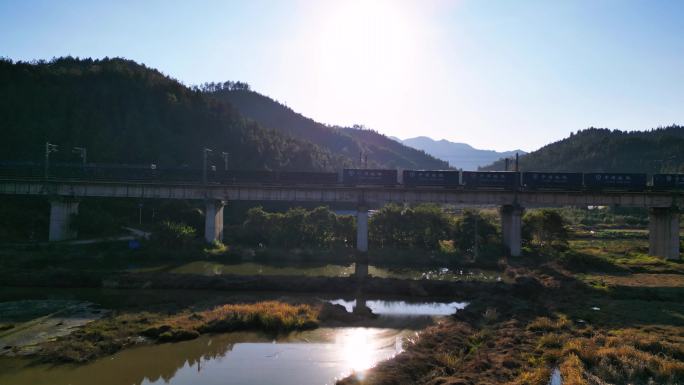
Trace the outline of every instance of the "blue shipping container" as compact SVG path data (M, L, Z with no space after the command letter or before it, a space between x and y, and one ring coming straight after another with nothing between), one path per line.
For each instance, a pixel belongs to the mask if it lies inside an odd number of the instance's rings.
M515 189L519 183L520 173L516 172L478 172L462 171L462 183L467 188L476 188L485 187L496 188Z
M583 182L582 173L566 173L544 172L523 172L522 177L524 187L531 189L562 189L575 190L583 188Z
M403 183L408 186L435 186L456 187L460 185L459 178L459 171L443 170L403 170Z

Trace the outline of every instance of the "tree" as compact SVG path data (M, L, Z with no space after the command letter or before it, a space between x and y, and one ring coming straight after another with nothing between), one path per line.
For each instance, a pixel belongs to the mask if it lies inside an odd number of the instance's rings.
M449 217L439 206L426 204L413 207L405 207L392 204L386 206L374 213L369 222L369 239L376 247L413 248L436 250L440 240L449 239L453 224Z
M524 215L522 231L523 235L523 240L529 244L543 247L547 246L561 248L567 248L568 230L567 223L563 216L558 211L551 209L542 209L538 210L529 211Z
M473 255L478 255L485 246L498 244L497 228L489 219L482 216L479 211L471 210L464 210L463 214L456 222L453 234L453 238L456 248L463 253Z

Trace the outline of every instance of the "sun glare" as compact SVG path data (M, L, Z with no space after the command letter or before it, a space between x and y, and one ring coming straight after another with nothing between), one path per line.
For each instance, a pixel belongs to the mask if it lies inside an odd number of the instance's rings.
M343 377L352 374L363 377L365 371L373 367L380 361L390 358L396 354L401 352L401 338L392 333L387 334L387 330L370 328L350 328L338 333L336 339L336 343L341 345L340 354L340 358L346 368L347 372L343 373Z
M358 372L366 370L374 365L376 358L374 353L376 349L375 342L371 330L363 328L356 328L349 331L342 336L343 340L342 342L343 346L342 353L348 368L353 372Z
M315 76L317 88L338 94L335 101L326 100L327 105L344 106L352 99L358 100L362 91L364 99L388 101L407 93L405 89L415 71L415 63L420 54L421 47L419 43L422 33L419 21L411 15L412 4L401 1L375 1L354 0L339 2L325 2L317 9L315 17L318 22L308 38L312 44ZM373 105L368 105L368 110L372 109ZM396 81L403 78L407 81Z

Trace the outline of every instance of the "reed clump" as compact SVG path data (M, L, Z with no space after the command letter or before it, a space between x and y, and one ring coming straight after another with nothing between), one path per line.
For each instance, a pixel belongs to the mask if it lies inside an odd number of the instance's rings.
M226 304L201 312L186 312L162 320L143 332L145 336L164 342L192 339L204 333L212 333L251 329L269 332L284 332L294 330L312 329L318 326L318 310L306 304L295 305L274 301L266 301L257 303L241 304Z

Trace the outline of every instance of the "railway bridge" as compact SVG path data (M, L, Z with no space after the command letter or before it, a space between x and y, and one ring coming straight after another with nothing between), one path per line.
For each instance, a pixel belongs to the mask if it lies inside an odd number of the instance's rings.
M205 202L205 229L204 236L206 241L221 240L223 236L223 208L227 201L272 201L334 203L351 203L357 206L357 250L363 253L368 251L368 210L391 203L404 204L430 203L469 206L496 206L500 208L503 241L512 256L519 256L521 252L521 219L525 208L555 207L619 206L649 208L649 254L669 259L679 259L679 214L684 207L684 193L644 191L640 192L612 191L513 191L490 189L449 189L434 187L408 187L401 185L390 187L377 186L307 185L214 184L105 181L45 179L19 179L0 179L0 195L30 195L47 197L51 203L49 234L49 241L64 240L74 236L70 230L68 222L71 214L77 213L79 200L86 197L112 198L201 200Z

